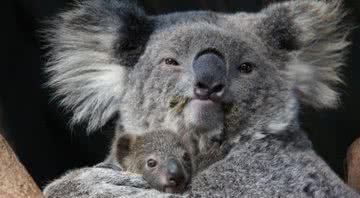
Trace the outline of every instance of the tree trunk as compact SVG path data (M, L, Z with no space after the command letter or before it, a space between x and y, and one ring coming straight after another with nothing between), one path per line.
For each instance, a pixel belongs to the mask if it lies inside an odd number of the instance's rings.
M347 173L346 171L347 177L347 182L348 184L359 192L360 192L360 138L358 138L350 147L347 154Z
M43 197L42 193L32 178L28 173L22 164L20 163L15 154L6 141L0 134L0 197L13 198L39 198Z

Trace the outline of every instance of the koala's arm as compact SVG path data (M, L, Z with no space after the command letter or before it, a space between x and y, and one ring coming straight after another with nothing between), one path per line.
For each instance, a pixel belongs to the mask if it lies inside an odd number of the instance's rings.
M148 184L143 180L141 176L108 168L94 167L84 168L71 171L66 174L65 175L49 184L44 190L45 196L51 198L104 198L127 197L141 198L146 197L179 197L171 194L162 193L154 189L150 189Z
M184 195L167 194L149 188L148 184L139 176L120 171L107 168L100 168L96 167L79 169L68 173L64 176L48 185L44 191L46 197L55 198L60 198L106 197L110 198L121 197L159 197L237 197L241 196L250 197L359 197L359 195L349 187L309 148L294 147L290 146L284 151L281 145L276 141L267 141L249 142L239 144L232 149L226 158L217 162L195 176L192 182L192 189Z
M292 142L284 142L276 138L268 137L262 140L257 140L246 142L239 142L224 159L214 164L196 176L192 182L191 196L206 197L360 197L357 193L344 183L318 155L314 152L307 139L298 138Z
M267 138L264 140L260 140L245 142L239 142L233 147L225 158L213 164L195 176L192 182L190 191L183 195L166 194L149 188L148 184L139 176L120 171L107 168L100 168L96 167L79 169L71 172L50 184L45 188L44 192L47 197L77 198L88 197L107 197L111 198L120 197L237 197L241 196L248 197L360 197L360 196L342 181L331 169L312 149L307 142L307 140L295 140L296 143L285 143L277 138Z

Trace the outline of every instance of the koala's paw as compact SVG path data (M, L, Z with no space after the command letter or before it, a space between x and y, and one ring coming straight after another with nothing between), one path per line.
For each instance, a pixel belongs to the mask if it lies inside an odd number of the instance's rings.
M221 144L217 142L213 142L209 141L211 143L207 144L207 147L203 147L203 148L200 152L196 157L196 163L197 165L196 172L200 172L203 170L204 170L214 163L223 159L227 154L230 151L229 146L226 145L224 141L222 144Z
M200 137L200 141L199 146L200 153L204 153L208 152L212 150L218 150L220 146L224 143L225 139L225 136L223 132L219 133L218 131L217 133L207 134L205 134Z
M217 133L210 135L210 142L219 144L220 145L224 143L225 139L226 139L225 134L224 132L220 132L218 133Z
M95 166L96 168L100 168L111 169L117 171L123 171L123 168L117 165L110 163L104 162L102 163L101 163Z
M123 196L132 196L136 197L138 194L142 194L148 191L148 193L153 193L157 191L151 190L147 182L143 180L142 176L130 173L120 171L109 168L105 168L95 167L93 168L85 168L72 171L66 174L62 177L56 180L51 183L44 189L44 193L46 197L53 198L73 198L98 197L113 198Z

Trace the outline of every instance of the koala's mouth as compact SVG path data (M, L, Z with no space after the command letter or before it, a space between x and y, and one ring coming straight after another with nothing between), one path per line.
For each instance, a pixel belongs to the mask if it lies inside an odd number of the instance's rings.
M231 111L233 105L226 103L217 101L209 100L203 100L187 97L181 97L177 96L172 98L170 102L170 107L172 110L174 112L182 118L186 128L197 131L203 131L216 130L221 129L224 124L225 120L225 116Z
M170 100L169 105L170 109L171 109L177 113L182 113L187 105L193 100L195 100L199 101L198 99L194 99L190 97L178 96L173 96ZM226 114L230 112L233 106L232 103L215 102L210 100L203 100L203 103L207 103L208 105L215 104L220 105L222 108L224 113Z

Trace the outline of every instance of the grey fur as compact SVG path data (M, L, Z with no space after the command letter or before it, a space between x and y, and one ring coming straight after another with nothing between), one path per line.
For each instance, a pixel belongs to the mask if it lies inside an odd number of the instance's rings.
M313 150L311 144L299 125L297 120L299 101L317 108L335 107L339 97L333 87L340 82L338 67L343 65L346 48L350 43L345 39L351 29L341 23L344 15L339 1L324 1L300 0L274 4L258 13L245 13L225 14L210 12L188 12L154 16L147 16L127 2L120 3L115 0L94 0L82 3L66 13L57 21L50 37L53 49L51 53L52 60L48 70L51 75L50 86L57 88L57 95L63 97L63 105L74 110L74 123L87 121L89 131L102 126L116 113L120 113L119 125L126 131L143 133L153 129L165 128L176 131L190 131L203 134L213 133L210 128L225 134L225 140L219 151L227 153L222 160L209 162L214 164L197 174L192 183L192 189L183 196L189 197L359 197L326 164ZM44 191L48 197L112 197L173 196L149 189L145 181L122 172L98 167L81 169L67 174L47 186ZM192 99L185 104L183 111L175 111L170 105L172 97L193 98L194 73L191 68L192 61L199 52L210 48L215 49L226 61L227 77L226 90L220 104L210 105L205 112L203 102ZM246 74L238 72L238 66L246 61L255 65L251 73ZM176 67L165 63L163 58L175 58L180 64ZM92 16L88 20L77 22L76 17ZM111 163L112 154L107 162ZM100 12L102 17L95 17ZM211 149L208 159L213 154ZM131 35L137 35L135 40Z

